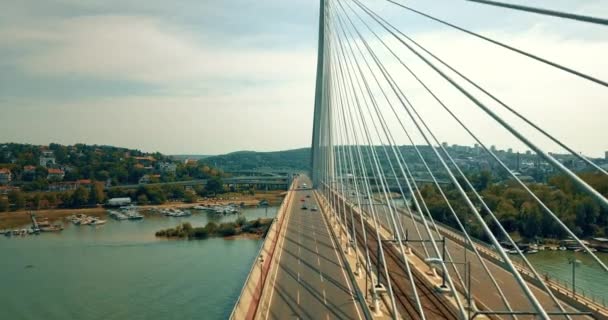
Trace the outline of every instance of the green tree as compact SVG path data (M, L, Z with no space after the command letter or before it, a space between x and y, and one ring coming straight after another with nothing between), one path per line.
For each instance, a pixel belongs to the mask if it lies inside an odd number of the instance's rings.
M491 183L492 179L491 171L484 170L474 177L473 185L477 191L482 191L488 188L488 187Z
M223 185L223 181L218 177L213 177L208 180L206 184L205 188L208 192L217 194L219 193L223 193L224 189Z
M2 197L1 199L0 197L0 212L5 212L9 210L9 202L6 198Z
M71 196L71 206L78 207L83 206L87 204L89 200L89 192L86 188L82 187L78 187Z
M137 198L137 204L140 205L145 205L149 204L149 200L147 196L144 194L140 194Z
M247 222L246 218L242 215L238 217L235 222L235 225L240 227L244 226Z
M37 193L30 198L33 208L37 210L40 209L40 204L42 197L40 196L41 195Z
M184 198L185 202L189 203L193 203L197 202L198 199L195 193L193 192L186 192Z
M90 205L94 205L96 204L103 203L105 200L105 194L103 188L103 184L98 182L94 182L90 192L89 195L89 201L88 201Z
M13 190L9 192L8 197L9 202L13 204L15 209L16 210L21 209L25 207L26 201L24 196L22 192L18 190Z

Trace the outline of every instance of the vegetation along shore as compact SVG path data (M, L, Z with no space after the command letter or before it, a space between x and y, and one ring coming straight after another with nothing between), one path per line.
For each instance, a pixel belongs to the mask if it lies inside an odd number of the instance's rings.
M158 237L189 239L205 239L211 237L220 237L231 238L243 236L260 238L265 235L271 224L273 219L269 218L264 219L260 218L253 220L247 221L245 217L241 216L234 222L227 222L218 224L214 222L209 222L203 227L193 227L189 222L183 223L173 228L166 229L158 231L154 234Z

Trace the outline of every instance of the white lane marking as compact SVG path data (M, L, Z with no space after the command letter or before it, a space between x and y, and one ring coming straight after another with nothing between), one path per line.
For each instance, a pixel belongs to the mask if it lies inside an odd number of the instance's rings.
M317 254L319 254L318 245L316 245L315 248Z
M298 288L297 295L297 304L300 305L300 292Z
M298 271L297 278L298 284L300 281L300 274Z
M317 261L319 267L320 265L320 260L319 256L317 256Z
M321 282L324 282L324 278L322 273L320 271L320 276Z
M324 288L323 291L323 300L325 305L327 305L326 294L326 292Z

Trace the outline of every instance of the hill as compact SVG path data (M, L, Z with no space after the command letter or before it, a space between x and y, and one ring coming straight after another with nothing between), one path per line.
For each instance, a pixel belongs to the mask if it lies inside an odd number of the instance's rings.
M177 155L171 155L170 158L177 161L184 161L188 159L197 160L205 159L206 158L211 157L211 155L192 155L181 154Z
M310 170L310 148L297 149L281 151L269 152L241 151L231 153L223 155L211 156L200 160L200 162L219 168L225 171L261 169L280 169L301 170L306 171Z

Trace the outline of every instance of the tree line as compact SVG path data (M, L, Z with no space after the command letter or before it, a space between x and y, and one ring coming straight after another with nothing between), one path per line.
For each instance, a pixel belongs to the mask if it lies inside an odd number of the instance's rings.
M76 208L90 207L102 204L109 198L124 197L128 197L142 205L153 204L161 204L171 200L177 200L192 203L196 202L199 196L202 197L212 196L226 192L222 179L219 177L215 177L208 180L206 185L195 186L192 190L187 190L184 186L176 185L142 185L135 189L113 188L105 191L103 183L99 182L94 182L90 188L82 186L73 191L59 192L24 192L17 190L10 191L7 197L0 197L0 212L13 211L25 209Z
M513 180L496 183L492 182L493 178L490 172L481 172L471 177L474 187L480 194L490 210L494 212L501 224L510 234L531 240L541 238L563 239L567 237L566 233L540 206L527 191ZM582 191L567 177L563 175L556 175L549 178L546 184L535 183L527 185L557 216L567 226L579 237L597 237L608 236L608 209L601 206L588 195ZM458 217L465 225L471 235L484 240L488 240L479 223L474 217L458 190L452 186L444 188L445 193ZM443 198L434 185L428 184L421 187L421 193L433 218L455 228L459 228L456 220ZM601 174L591 173L580 173L579 176L602 194L608 197L608 177ZM468 196L479 210L484 220L495 235L500 235L499 230L488 212L469 189ZM461 183L462 187L467 190L466 184Z

